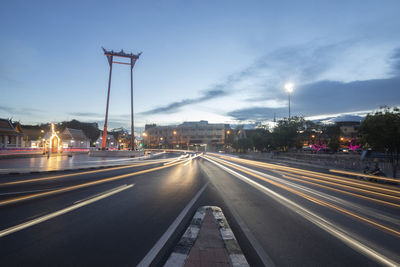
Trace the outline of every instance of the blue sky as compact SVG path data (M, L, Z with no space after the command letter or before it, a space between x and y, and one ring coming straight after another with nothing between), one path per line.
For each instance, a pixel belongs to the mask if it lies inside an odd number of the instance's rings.
M189 120L208 120L212 122L238 123L271 120L275 112L278 118L287 116L287 96L283 88L286 82L291 81L296 85L292 96L292 114L314 118L346 113L363 114L382 105L400 105L400 21L398 17L399 1L270 1L170 1L4 1L0 13L0 48L2 52L0 63L0 117L11 117L24 123L56 122L73 119L103 123L104 117L109 67L100 47L131 52L143 52L134 69L135 111L136 127L142 127L145 123L174 124ZM129 127L130 97L129 66L114 65L110 104L110 127Z

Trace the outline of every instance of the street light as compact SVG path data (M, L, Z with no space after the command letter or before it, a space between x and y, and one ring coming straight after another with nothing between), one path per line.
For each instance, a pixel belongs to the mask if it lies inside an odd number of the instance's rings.
M177 145L177 141L176 136L177 136L177 132L175 129L173 132L173 148L175 149ZM175 148L174 146L175 144Z
M290 121L291 116L290 101L290 95L293 91L294 85L293 83L286 83L285 85L285 89L288 94L288 103L289 113L289 117L288 117Z

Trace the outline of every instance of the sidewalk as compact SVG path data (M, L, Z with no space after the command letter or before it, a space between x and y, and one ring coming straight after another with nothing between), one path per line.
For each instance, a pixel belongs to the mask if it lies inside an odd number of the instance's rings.
M229 266L245 267L249 266L224 215L219 207L211 206L205 206L199 208L193 218L191 223L171 254L168 260L164 266L168 267L177 266L193 267L214 266L228 267Z
M90 157L86 154L75 154L71 156L59 155L48 157L15 158L5 159L0 160L0 174L8 174L23 173L38 172L53 171L70 170L86 168L113 167L111 166L125 165L145 158L143 157L131 158L122 157L124 158L106 157ZM154 154L151 156L146 158L150 158L155 156L158 154Z

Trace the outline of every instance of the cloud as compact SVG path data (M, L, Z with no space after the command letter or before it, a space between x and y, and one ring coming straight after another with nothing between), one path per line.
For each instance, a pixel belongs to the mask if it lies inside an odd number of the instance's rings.
M206 91L205 91L201 97L190 99L186 99L179 101L173 102L165 106L160 107L156 108L143 112L139 113L142 115L150 115L162 113L172 113L176 112L181 108L188 105L195 104L207 101L216 98L224 96L228 94L226 91L219 89L214 89Z
M100 117L104 116L104 114L89 112L69 112L71 113L67 113L72 116L85 117Z
M14 110L16 109L6 106L0 106L0 111L6 112L9 113L14 113Z
M235 110L227 113L227 115L232 117L236 120L241 121L259 121L272 120L274 116L281 117L285 117L284 113L286 112L286 117L288 113L288 108L279 108L257 107L251 107L253 108L248 108Z
M30 113L34 113L43 112L43 110L34 108L30 108L24 107L25 108L20 108L5 106L0 106L0 111L6 112L12 115L18 115L23 114L21 115L26 115Z
M389 60L391 64L392 69L392 73L395 75L399 75L400 77L400 48L398 48L394 50L392 55Z
M327 118L327 119L323 121L326 123L342 122L349 121L360 121L364 120L365 116L359 116L350 114L346 114L344 115L340 115L336 117L331 118Z
M214 85L208 90L201 97L193 99L186 99L178 101L140 113L140 115L148 115L164 113L173 113L185 106L207 101L214 98L245 92L249 100L254 101L260 101L260 96L259 91L263 92L262 98L276 96L276 91L282 90L276 86L285 82L290 77L294 79L300 79L304 81L313 81L318 78L320 74L326 71L330 65L332 54L336 51L340 50L343 46L348 45L349 41L327 45L309 44L310 43L300 46L293 46L279 49L259 57L253 63L239 71L231 74L224 80Z
M384 105L392 106L396 105L400 105L400 76L386 79L377 79L351 82L323 81L316 82L301 86L292 94L291 101L292 115L311 116L321 114L343 113L374 109ZM279 117L287 117L288 111L287 107L280 107L276 108L266 107L250 107L250 108L234 110L226 114L239 121L250 120L260 121L273 119L274 113Z

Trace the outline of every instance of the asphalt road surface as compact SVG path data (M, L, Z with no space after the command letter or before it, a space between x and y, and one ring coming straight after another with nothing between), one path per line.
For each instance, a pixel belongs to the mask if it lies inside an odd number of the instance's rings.
M129 165L96 170L71 171L41 174L12 175L0 177L0 262L2 266L162 266L198 207L205 205L214 205L222 208L250 265L256 266L365 266L400 265L400 187L392 183L379 183L341 176L336 173L327 173L212 154L203 155L170 153L156 159L143 160Z

